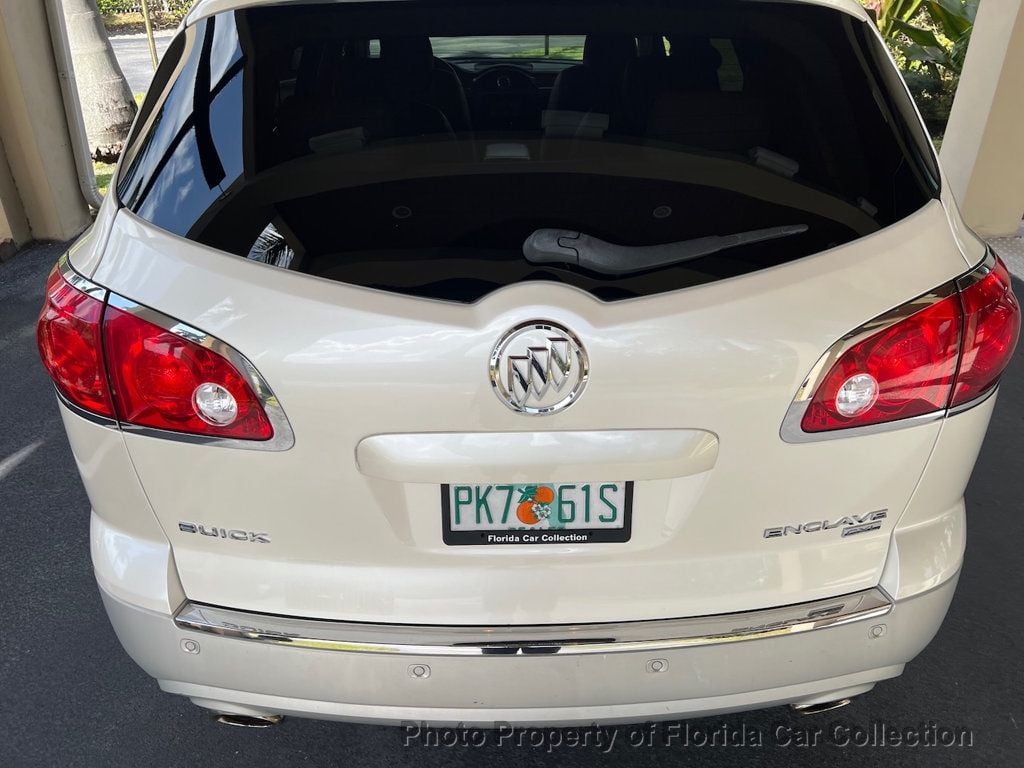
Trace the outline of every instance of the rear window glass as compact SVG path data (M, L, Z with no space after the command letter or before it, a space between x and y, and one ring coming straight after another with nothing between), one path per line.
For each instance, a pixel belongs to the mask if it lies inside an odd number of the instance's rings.
M117 188L122 205L162 229L254 261L362 286L436 299L473 302L502 287L527 280L571 284L609 301L675 290L791 261L865 236L917 210L937 193L934 160L919 125L904 122L907 94L886 89L882 48L867 24L832 9L787 3L597 4L569 1L555 5L395 2L264 6L206 17L182 31L166 54L126 152Z

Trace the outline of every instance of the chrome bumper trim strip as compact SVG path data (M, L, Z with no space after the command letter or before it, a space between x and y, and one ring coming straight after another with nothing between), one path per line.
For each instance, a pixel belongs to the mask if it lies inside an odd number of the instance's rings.
M354 653L393 654L416 656L474 656L584 655L630 652L655 652L788 636L883 617L892 611L894 601L879 587L849 595L779 608L706 617L607 624L477 627L370 624L301 619L243 612L188 602L179 610L174 619L179 629L269 644Z

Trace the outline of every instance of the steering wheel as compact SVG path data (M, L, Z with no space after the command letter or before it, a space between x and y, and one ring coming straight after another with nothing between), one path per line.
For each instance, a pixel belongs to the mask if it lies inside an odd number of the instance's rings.
M480 94L535 94L538 89L532 77L521 68L511 65L496 65L488 69L473 79L473 90Z
M539 130L542 106L541 92L531 76L521 68L511 65L499 64L488 69L474 79L471 95L476 126L480 131L495 131Z

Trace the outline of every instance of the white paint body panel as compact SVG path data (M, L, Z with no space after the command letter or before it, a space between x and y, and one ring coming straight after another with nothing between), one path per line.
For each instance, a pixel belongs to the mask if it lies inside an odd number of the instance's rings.
M469 482L475 483L530 482L541 476L562 478L583 477L614 477L618 471L632 480L656 480L686 477L710 471L717 461L718 441L712 433L697 430L610 430L598 432L508 432L445 434L436 433L374 436L362 440L357 447L356 458L359 470L369 477L398 482L435 484Z
M469 306L391 295L264 267L169 236L125 212L119 213L94 280L123 295L208 331L248 355L278 395L296 433L295 447L284 453L244 452L124 435L125 443L157 517L169 538L184 591L193 600L266 613L386 623L514 624L643 620L750 610L853 592L878 584L895 522L911 498L941 429L941 421L878 435L789 446L779 438L779 424L799 384L823 351L853 327L964 272L966 262L937 201L898 225L830 252L710 286L610 305L561 285L511 286ZM628 544L448 548L441 541L440 482L455 478L458 456L433 457L434 467L406 459L417 434L425 434L423 446L488 444L466 476L494 480L530 446L531 478L538 482L572 481L593 465L610 479L636 479L633 537ZM552 318L580 336L591 358L592 378L581 400L562 413L538 418L513 413L495 397L486 372L489 352L506 329L535 318ZM624 430L712 435L715 453L693 463L665 460L671 441L614 459L606 443ZM764 528L880 511L890 510L883 530L846 540L834 532L765 540ZM267 533L270 545L233 542L178 532L178 521ZM503 457L494 442L494 433L520 433ZM568 439L577 440L568 466L564 448ZM653 466L637 467L644 454Z
M130 460L121 433L117 430L88 421L61 406L60 410L73 455L92 507L90 526L91 555L97 581L104 591L143 610L167 614L177 609L185 598L178 579L169 543L147 500Z

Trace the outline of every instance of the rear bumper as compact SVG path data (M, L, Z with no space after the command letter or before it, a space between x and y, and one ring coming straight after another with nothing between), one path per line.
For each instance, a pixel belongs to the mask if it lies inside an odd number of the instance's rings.
M354 653L420 657L531 656L568 656L666 652L681 649L734 643L799 634L887 616L892 611L893 601L883 590L876 588L843 597L766 610L708 617L608 624L478 627L452 627L366 624L325 621L314 621L241 612L188 602L174 616L178 629L272 645Z
M293 620L186 605L175 617L132 606L102 591L107 611L125 650L164 688L217 711L245 714L281 714L376 723L420 722L490 726L499 723L558 725L627 722L699 716L792 703L808 704L863 692L880 680L897 676L936 634L958 581L955 576L925 593L892 603L881 590L775 610L683 621L509 629L387 627Z

